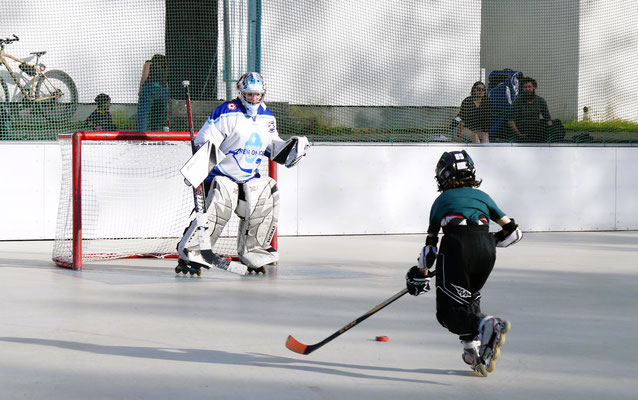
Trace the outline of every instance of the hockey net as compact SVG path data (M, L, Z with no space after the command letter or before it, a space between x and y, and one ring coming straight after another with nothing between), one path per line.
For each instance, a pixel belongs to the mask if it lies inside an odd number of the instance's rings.
M176 257L176 246L191 218L194 204L192 188L186 185L179 170L192 155L189 132L148 133L140 132L77 132L71 135L61 135L59 139L62 155L62 177L53 259L58 266L81 270L84 262L122 258L143 257ZM236 257L237 237L239 218L234 214L213 249L217 253L227 257ZM275 164L269 161L260 166L260 175L276 178Z

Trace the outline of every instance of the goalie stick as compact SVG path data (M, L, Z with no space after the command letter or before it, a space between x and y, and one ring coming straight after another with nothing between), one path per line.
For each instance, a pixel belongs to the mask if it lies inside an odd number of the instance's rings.
M325 339L317 343L309 345L306 345L298 341L291 335L288 336L285 345L288 349L294 352L305 355L309 354L323 346L357 325L387 306L400 298L408 292L406 287L400 291L376 306L358 318L350 322L340 329ZM435 276L435 271L430 275L427 276Z
M195 220L197 225L196 230L198 236L200 253L206 262L215 267L240 275L246 275L248 269L245 265L229 260L219 256L212 251L210 240L207 235L208 227L206 204L203 185L203 183L195 187L193 185L193 191L196 215ZM186 80L181 83L185 88L185 94L190 133L190 137L192 153L194 156L197 151L195 144L195 140L191 109L189 86L190 82ZM210 269L210 266L201 264L204 268ZM201 273L200 269L196 268L199 276ZM175 268L177 273L180 267Z

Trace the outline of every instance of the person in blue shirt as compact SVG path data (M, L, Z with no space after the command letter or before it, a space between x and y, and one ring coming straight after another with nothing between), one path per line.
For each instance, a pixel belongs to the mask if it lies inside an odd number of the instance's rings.
M478 375L485 376L494 370L496 360L500 354L500 347L504 342L505 333L509 331L511 324L506 320L482 313L480 305L481 291L494 266L496 257L496 247L506 247L521 240L522 234L514 220L509 218L496 204L488 194L478 189L482 182L476 179L474 163L466 151L444 152L435 168L438 189L441 193L431 207L426 242L418 258L418 265L411 268L406 275L407 290L411 295L417 296L430 290L430 281L434 272L429 269L436 263L436 298L437 318L441 325L459 337L464 348L462 358ZM489 234L489 220L497 222L502 228L497 234ZM438 233L442 229L444 234L437 254Z
M161 131L168 125L168 103L170 96L167 86L168 79L166 59L164 55L155 54L144 66L141 85L138 99L137 122L137 130L150 132Z

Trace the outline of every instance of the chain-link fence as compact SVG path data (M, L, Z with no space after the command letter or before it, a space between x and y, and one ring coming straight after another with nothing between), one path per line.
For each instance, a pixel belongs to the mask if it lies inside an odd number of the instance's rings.
M80 130L173 131L188 130L181 81L190 80L196 130L218 104L235 96L234 83L244 71L262 71L267 83L265 102L277 116L280 135L304 134L314 141L397 142L524 142L543 143L638 142L638 82L630 75L638 66L638 9L633 1L490 1L468 0L413 1L355 0L350 1L272 0L131 0L109 1L85 0L30 0L3 4L0 16L2 55L0 70L0 139L5 140L56 140L58 134Z

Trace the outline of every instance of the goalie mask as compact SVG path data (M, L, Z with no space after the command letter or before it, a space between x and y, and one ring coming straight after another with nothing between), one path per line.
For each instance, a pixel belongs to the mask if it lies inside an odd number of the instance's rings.
M239 98L250 116L256 116L262 101L265 95L265 83L262 75L256 72L247 72L237 81L237 87L239 94ZM260 94L259 101L249 100L247 94Z
M465 150L443 153L435 168L435 179L437 180L439 191L447 190L451 188L451 183L455 181L475 181L475 169L474 164L471 158Z

